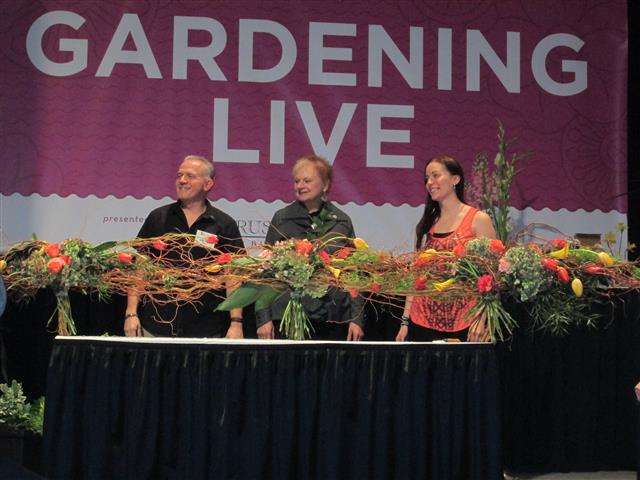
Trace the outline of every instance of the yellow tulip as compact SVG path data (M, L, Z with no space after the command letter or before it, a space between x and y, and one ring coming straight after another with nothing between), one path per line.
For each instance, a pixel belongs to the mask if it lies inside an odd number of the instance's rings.
M354 238L353 242L356 249L359 250L367 250L369 247L367 243L364 239L357 237L358 238Z
M223 269L223 268L221 265L213 263L213 264L208 265L205 267L204 268L205 271L211 273L216 273Z
M419 254L419 258L425 260L426 260L433 256L439 254L437 253L439 252L434 249L428 249Z
M604 252L599 252L598 255L600 262L605 266L612 266L615 262L613 258L607 253L603 251Z
M451 278L443 282L433 283L433 287L438 291L442 291L449 287L450 286L455 283L455 278Z
M583 285L580 279L578 278L574 278L571 284L572 289L576 297L581 297L583 293Z
M332 273L335 278L337 278L340 276L341 272L341 270L337 268L331 267L333 266L326 265L325 268Z
M606 242L611 243L616 243L617 239L617 236L615 232L611 231L604 233L604 238Z
M569 243L565 241L565 244L563 248L559 250L552 252L549 253L550 256L555 258L558 259L566 259L569 253Z
M0 260L0 272L4 271L7 265L7 262L3 259L4 260Z

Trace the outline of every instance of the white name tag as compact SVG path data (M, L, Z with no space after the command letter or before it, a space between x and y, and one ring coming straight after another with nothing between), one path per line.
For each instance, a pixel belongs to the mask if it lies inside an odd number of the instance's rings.
M215 248L219 240L218 239L217 235L201 230L197 230L195 237L196 243L200 244L205 247L210 248Z

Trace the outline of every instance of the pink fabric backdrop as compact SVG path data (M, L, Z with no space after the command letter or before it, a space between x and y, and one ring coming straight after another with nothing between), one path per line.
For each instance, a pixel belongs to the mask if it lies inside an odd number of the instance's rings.
M343 102L358 105L334 164L336 170L332 198L338 202L420 205L425 199L421 172L428 157L447 152L469 168L476 152L495 149L498 118L502 121L509 137L517 137L516 149L535 152L523 165L511 203L518 208L578 209L626 212L626 132L627 20L626 2L536 0L532 2L501 0L422 2L331 1L315 2L253 2L129 1L91 2L25 0L0 3L0 109L1 193L116 196L161 197L173 194L173 180L179 159L190 152L212 156L214 98L229 98L229 147L260 150L260 164L218 163L218 181L213 198L273 201L291 196L290 166L297 157L312 150L294 102L311 101L326 139ZM297 61L288 76L271 83L238 82L238 19L270 19L290 30L297 44ZM187 80L172 80L173 22L176 15L215 18L227 32L227 48L215 59L228 81L211 81L197 62L189 62ZM383 88L367 87L367 27L381 24L406 55L410 26L424 28L424 87L411 89L388 61L383 62ZM39 16L54 9L74 12L87 20L77 32L66 26L51 27L44 36L44 51L51 60L69 61L72 54L58 51L59 38L88 39L88 64L85 70L67 77L54 77L37 70L26 54L26 33ZM507 32L520 32L521 92L510 94L483 61L479 92L466 91L466 30L479 29L504 61ZM562 58L588 62L588 89L576 95L561 97L544 92L531 73L531 53L540 40L553 33L570 33L585 41L580 53L558 48L546 61L551 77L567 82L558 69ZM353 62L325 62L325 70L357 73L357 87L308 85L309 22L356 23L357 36L327 38L326 45L353 48ZM406 144L383 144L383 154L415 155L414 169L366 167L366 109L371 104L413 105L414 119L384 119L382 127L409 130L412 140ZM108 78L94 76L124 12L138 14L163 78L149 80L140 65L117 64ZM285 165L269 164L270 101L285 100ZM452 90L437 89L437 28L453 29ZM264 35L255 48L256 66L269 67L280 57L279 44ZM195 32L190 38L190 45L207 45L208 37ZM130 38L124 47L134 48Z

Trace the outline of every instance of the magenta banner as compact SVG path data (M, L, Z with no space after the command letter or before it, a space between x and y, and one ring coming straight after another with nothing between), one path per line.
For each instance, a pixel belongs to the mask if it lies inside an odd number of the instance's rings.
M213 157L219 172L213 198L274 201L291 197L290 167L297 157L313 151L328 158L336 168L332 196L337 203L419 205L425 200L421 172L428 157L448 153L469 168L477 151L495 151L498 118L510 137L517 137L516 149L533 153L521 166L511 202L515 208L626 211L627 2L485 0L473 1L377 1L269 2L130 1L88 2L26 0L1 3L0 148L3 157L0 194L161 198L172 194L176 166L187 153Z

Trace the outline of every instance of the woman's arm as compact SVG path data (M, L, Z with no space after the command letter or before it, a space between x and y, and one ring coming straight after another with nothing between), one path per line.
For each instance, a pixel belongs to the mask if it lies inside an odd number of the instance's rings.
M473 218L472 226L472 230L475 237L485 237L491 239L495 239L497 238L493 223L490 216L486 212L479 211Z
M405 300L405 306L403 311L401 323L397 334L395 340L399 342L407 341L409 327L408 322L410 315L411 308L413 301L413 296L407 296Z

